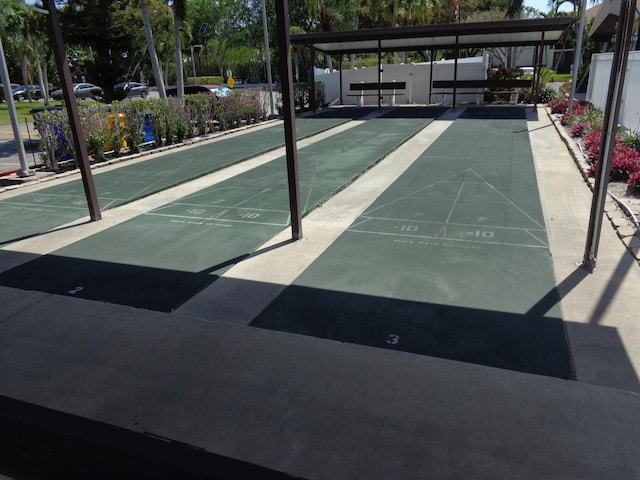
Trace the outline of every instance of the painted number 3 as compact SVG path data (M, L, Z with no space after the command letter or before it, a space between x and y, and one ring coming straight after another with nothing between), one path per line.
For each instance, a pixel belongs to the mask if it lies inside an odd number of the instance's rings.
M400 337L399 335L395 334L389 334L385 342L391 345L396 345L399 343Z

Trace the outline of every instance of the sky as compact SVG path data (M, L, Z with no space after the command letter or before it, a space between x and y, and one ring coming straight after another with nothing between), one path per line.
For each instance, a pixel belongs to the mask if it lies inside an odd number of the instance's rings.
M548 0L525 0L524 3L526 5L546 13L549 10L548 5ZM566 2L560 7L560 11L572 11L572 6L570 2ZM591 6L591 2L587 5Z

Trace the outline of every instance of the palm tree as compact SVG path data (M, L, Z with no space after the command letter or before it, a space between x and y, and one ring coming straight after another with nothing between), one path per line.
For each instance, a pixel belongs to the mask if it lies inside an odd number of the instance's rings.
M140 0L140 4L142 13L145 33L149 50L155 81L161 98L166 101L166 94L164 82L161 69L156 50L153 38L153 35L147 2L146 0Z
M511 19L515 19L520 18L523 8L524 4L524 0L510 0L508 8L505 17Z

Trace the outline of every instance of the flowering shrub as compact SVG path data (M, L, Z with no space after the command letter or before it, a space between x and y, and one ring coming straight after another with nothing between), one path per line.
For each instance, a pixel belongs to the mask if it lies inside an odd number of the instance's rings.
M601 113L589 103L575 101L573 112L569 113L569 112L564 113L561 118L561 124L564 126L570 126L578 122L590 122L599 120Z
M61 109L51 108L33 114L35 127L38 131L40 135L41 151L40 156L46 169L52 171L57 171L59 168L58 163L71 158L71 151L64 132L68 128L64 125L68 123L68 118L66 112Z
M629 179L632 174L640 171L640 152L629 148L624 145L616 145L614 149L611 168L611 180L616 180L625 181Z
M640 171L640 152L625 146L624 144L619 143L614 146L614 148L610 170L610 180L617 181L627 181L634 176ZM592 176L595 175L597 168L597 162L595 161L588 170L588 174Z
M574 137L582 137L585 133L585 132L591 128L591 123L589 122L578 122L573 125L571 129L571 135Z
M631 190L640 190L640 170L637 171L632 173L627 181L628 184Z
M568 107L568 97L558 97L560 98L555 98L549 101L547 104L553 114L563 114L567 111ZM581 105L582 102L574 99L574 110Z
M585 148L587 156L589 160L595 162L598 158L600 150L600 144L602 135L602 131L601 126L600 128L592 130L585 135L583 141ZM618 145L622 144L622 138L619 133L615 135L614 145Z
M561 114L560 122L563 126L570 127L572 137L583 137L582 143L590 164L587 174L593 177L597 170L603 129L602 118L602 112L587 102L581 102L575 101L572 114L567 112L568 104L567 97L560 99L553 99L546 104L553 114ZM629 186L629 190L640 192L640 134L633 132L625 132L624 134L616 133L614 143L609 175L611 181L625 181Z

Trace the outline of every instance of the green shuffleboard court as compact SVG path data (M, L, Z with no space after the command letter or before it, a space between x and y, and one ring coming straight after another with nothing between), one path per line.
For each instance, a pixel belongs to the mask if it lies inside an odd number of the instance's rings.
M162 311L174 309L225 271L290 224L286 160L282 157L211 187L118 225L86 239L15 268L0 275L0 284ZM299 158L301 201L305 214L344 187L430 123L432 118L402 119L373 119L300 150Z
M284 145L284 131L281 125L250 131L238 136L231 137L185 149L179 149L167 154L106 172L94 171L94 180L101 210L119 206L256 156ZM0 246L15 241L43 233L89 214L81 178L74 181L0 201L0 221L3 226L0 236ZM311 117L296 120L298 138L309 137L348 121L348 118L320 118Z
M471 107L318 258L307 270L252 322L252 326L427 355L507 369L568 379L574 376L568 341L561 315L526 124L522 109L488 113Z

